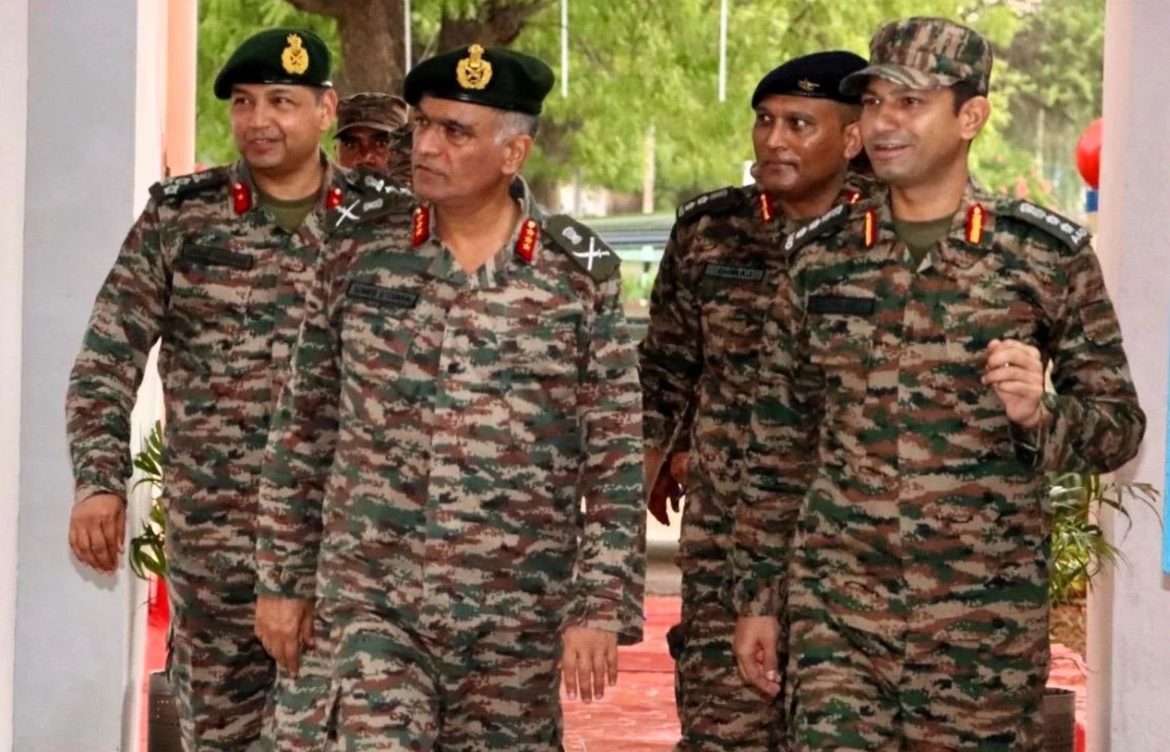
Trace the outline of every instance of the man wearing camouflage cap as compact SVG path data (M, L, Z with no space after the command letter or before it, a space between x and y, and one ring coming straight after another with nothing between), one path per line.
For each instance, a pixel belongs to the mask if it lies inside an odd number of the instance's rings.
M1041 749L1040 705L1048 670L1046 471L1101 473L1116 469L1136 453L1145 428L1122 346L1121 331L1085 230L1037 205L988 194L969 178L968 147L987 121L992 49L977 32L943 19L914 18L891 23L872 39L870 66L845 80L843 90L862 94L861 132L876 175L889 184L889 197L820 218L817 227L792 243L797 254L787 295L779 299L767 341L778 342L761 357L761 400L777 400L820 417L817 472L801 509L789 575L794 750L994 750L1032 752ZM782 442L765 447L784 457ZM1046 368L1054 390L1045 392Z
M375 92L363 92L341 99L338 105L338 127L334 138L337 142L338 160L343 167L352 168L363 166L388 174L393 181L406 185L410 184L410 132L407 122L408 106L401 97Z
M755 186L725 188L700 196L681 207L652 291L648 333L639 348L645 417L645 447L648 478L668 472L662 460L673 436L681 434L683 445L689 447L679 558L682 571L682 623L671 630L677 660L676 690L682 737L676 749L682 752L777 750L782 733L779 704L767 701L739 677L731 646L738 607L746 614L779 615L780 599L774 589L782 575L772 557L764 557L766 586L729 602L726 588L742 447L747 433L755 361L764 315L788 264L781 242L789 233L836 204L857 201L869 193L872 183L849 172L849 161L862 149L856 126L860 100L839 92L841 79L865 66L865 59L849 52L819 52L789 61L765 75L752 95ZM651 512L666 524L665 500L651 495Z
M491 750L554 752L561 744L560 681L570 697L597 698L617 679L617 645L641 639L644 523L640 461L641 417L635 353L622 316L618 259L588 228L565 216L546 216L517 175L529 152L553 73L544 63L521 53L472 44L424 61L405 78L405 99L414 107L413 180L420 202L410 214L360 206L356 221L376 220L374 233L361 242L345 243L321 265L272 430L261 492L258 550L261 602L315 597L333 631L331 706L339 742L346 750ZM279 654L298 640L294 629L267 635Z
M160 340L159 372L164 386L166 418L166 545L173 639L169 657L185 749L241 752L256 738L276 667L253 632L255 570L254 537L259 471L269 419L302 314L302 300L315 262L343 208L375 197L371 189L329 163L318 144L332 124L337 99L329 83L330 53L319 37L304 29L268 29L242 43L214 82L217 97L230 100L230 117L240 159L231 165L162 181L151 188L149 203L135 223L99 293L70 381L66 408L76 484L76 503L70 520L70 546L81 561L101 571L114 572L124 541L125 483L131 472L129 415L150 348Z

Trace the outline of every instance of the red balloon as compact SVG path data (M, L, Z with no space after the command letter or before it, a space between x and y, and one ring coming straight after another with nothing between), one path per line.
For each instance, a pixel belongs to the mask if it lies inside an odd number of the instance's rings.
M1102 145L1102 136L1103 120L1099 118L1088 125L1082 133L1077 143L1075 152L1077 168L1083 179L1091 188L1095 189L1099 188L1100 165L1100 156Z

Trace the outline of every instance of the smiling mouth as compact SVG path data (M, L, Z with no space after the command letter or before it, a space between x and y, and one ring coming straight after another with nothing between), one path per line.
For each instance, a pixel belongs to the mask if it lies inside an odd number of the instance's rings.
M871 158L892 158L901 154L909 148L907 144L875 144L869 151Z

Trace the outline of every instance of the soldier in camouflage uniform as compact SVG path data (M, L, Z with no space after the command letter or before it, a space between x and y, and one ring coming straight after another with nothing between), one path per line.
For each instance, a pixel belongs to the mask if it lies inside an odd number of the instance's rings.
M72 371L66 408L76 483L76 502L69 527L73 550L84 563L112 572L122 545L126 479L131 475L129 416L150 348L158 340L166 416L166 549L173 630L170 663L186 750L244 750L259 734L264 705L275 674L273 662L253 634L254 534L260 468L269 422L302 314L302 299L312 279L312 267L340 212L377 194L356 175L333 168L317 144L331 126L337 100L328 82L330 59L326 45L309 31L273 28L244 42L224 67L216 83L216 96L231 99L231 119L241 159L234 164L157 183L98 295L79 356Z
M316 598L333 631L331 704L341 745L348 750L560 750L561 726L558 684L589 702L617 678L617 644L641 639L644 565L639 395L635 352L623 321L617 258L591 231L565 216L546 217L516 175L528 155L542 100L553 84L547 65L517 52L474 45L428 59L406 77L405 94L415 111L414 183L422 204L360 208L345 240L321 266L273 426L261 495L258 586L262 602ZM296 642L295 629L268 635L273 644Z
M388 174L393 181L405 185L410 185L410 163L411 139L409 126L407 122L408 106L401 97L381 93L365 92L342 98L338 105L338 126L335 138L338 144L338 163L347 168L365 166Z
M671 640L676 659L676 696L682 731L678 751L777 749L779 710L739 677L731 647L737 613L779 615L779 598L755 593L732 599L727 587L733 515L739 481L726 471L739 461L747 430L755 363L763 317L788 264L781 241L802 224L836 204L858 200L871 184L848 171L849 160L862 148L855 124L859 100L839 93L841 79L865 66L865 59L848 52L821 52L793 60L765 75L752 96L756 186L726 188L701 196L681 207L652 292L649 330L640 348L648 478L669 472L662 460L672 434L681 433L689 446L679 559L682 572L682 623L672 629ZM650 511L665 523L665 508L653 504ZM680 428L689 405L695 410L691 423Z
M778 299L765 340L778 343L761 356L761 393L755 422L770 420L764 406L784 405L819 419L818 468L800 513L790 572L792 730L795 750L972 750L1030 752L1041 749L1040 703L1048 669L1046 471L1108 472L1134 456L1146 426L1128 370L1120 330L1086 231L1035 204L991 196L969 180L966 151L989 116L990 45L976 32L943 19L915 18L888 24L871 41L871 66L845 81L844 91L863 92L862 135L876 175L890 184L889 198L826 214L807 234L792 241L795 258L786 297ZM786 456L791 446L781 441L751 449ZM1054 391L1044 391L1046 368Z

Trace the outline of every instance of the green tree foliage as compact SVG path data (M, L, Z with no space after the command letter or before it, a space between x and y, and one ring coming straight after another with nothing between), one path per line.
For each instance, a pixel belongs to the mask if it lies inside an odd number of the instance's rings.
M647 133L653 128L656 205L665 210L691 195L724 184L740 182L744 162L751 159L749 99L764 72L791 57L821 49L849 49L865 56L868 37L883 22L910 14L953 17L983 32L996 48L992 122L977 141L972 155L975 175L990 188L1050 201L1054 184L1067 209L1075 209L1080 179L1068 174L1075 135L1099 108L1103 0L871 0L849 4L830 0L731 0L729 9L726 100L718 101L719 0L616 2L609 0L569 0L570 59L568 97L560 90L560 4L558 0L414 0L412 8L415 59L455 42L471 41L478 29L489 43L503 39L550 62L558 74L558 85L548 100L538 149L525 172L539 190L569 180L635 194L642 190L647 158ZM271 24L302 24L321 32L336 51L342 49L334 18L296 10L323 3L304 0L203 0L200 5L199 160L222 162L234 157L224 105L213 98L209 88L219 66L242 37ZM353 0L400 9L401 0ZM342 77L359 63L341 60ZM394 89L401 83L397 75L387 78L385 88ZM1036 112L1046 112L1038 127Z

